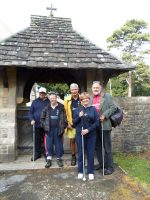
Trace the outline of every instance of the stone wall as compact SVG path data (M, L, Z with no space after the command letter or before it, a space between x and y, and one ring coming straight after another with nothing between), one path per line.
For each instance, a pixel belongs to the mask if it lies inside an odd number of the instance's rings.
M10 67L8 71L7 69L7 77L4 78L8 78L8 88L4 87L3 81L3 77L1 75L0 78L0 162L4 162L11 161L15 160L17 151L16 150L16 142L17 138L16 129L16 69Z
M112 133L113 147L113 151L116 152L139 152L145 150L150 150L150 97L131 97L133 98L125 97L119 97L114 100L123 108L125 114L124 115L124 119L120 127L115 128Z

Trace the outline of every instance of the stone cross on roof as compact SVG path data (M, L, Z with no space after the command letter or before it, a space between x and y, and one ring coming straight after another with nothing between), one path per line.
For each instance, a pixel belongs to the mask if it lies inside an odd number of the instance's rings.
M53 17L53 11L57 11L57 8L53 8L53 5L51 3L51 7L48 7L45 9L50 10L50 16Z

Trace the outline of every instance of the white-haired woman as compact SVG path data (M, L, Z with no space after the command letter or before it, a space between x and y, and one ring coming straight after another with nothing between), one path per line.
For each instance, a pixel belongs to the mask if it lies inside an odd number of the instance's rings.
M90 96L87 92L83 92L80 96L80 99L82 104L75 112L73 119L74 126L76 127L76 138L78 153L78 179L82 179L83 177L83 159L82 148L85 148L85 150L87 154L87 171L89 179L89 180L93 180L94 178L94 155L96 140L96 129L99 125L99 120L97 112L94 106L89 106ZM84 147L82 147L82 134L84 138Z

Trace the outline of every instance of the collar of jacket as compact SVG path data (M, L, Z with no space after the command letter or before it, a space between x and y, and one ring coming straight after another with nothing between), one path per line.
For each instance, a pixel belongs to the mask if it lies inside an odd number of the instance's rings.
M59 111L64 110L64 106L58 102L58 109L61 110ZM46 107L47 109L51 109L52 108L50 104L49 103Z
M103 92L101 92L100 96L102 99L105 95L105 93Z
M105 93L103 92L101 92L100 95L96 95L99 96L102 98L105 96ZM94 99L94 94L93 97Z
M72 99L72 95L68 95L65 99L69 101L73 100ZM79 93L79 97L80 99L80 95Z
M90 107L92 106L90 105L89 105L86 107L85 108L82 104L81 106L81 109L86 109Z

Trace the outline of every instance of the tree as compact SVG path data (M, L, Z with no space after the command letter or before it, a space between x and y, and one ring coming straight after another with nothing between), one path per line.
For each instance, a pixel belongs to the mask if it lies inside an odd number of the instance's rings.
M149 54L150 52L144 48L145 44L150 41L150 33L146 32L146 30L148 26L148 24L143 20L132 19L132 20L127 21L121 28L113 32L112 36L111 36L107 38L108 48L109 50L113 48L117 48L121 53L121 56L124 61L129 65L133 65L133 63L136 67L135 72L136 75L139 66L146 66L145 62L144 61L145 55ZM128 76L124 75L120 75L121 79L125 80L128 86L128 96L131 96L132 89L135 88L131 85L133 81L133 86L134 84L135 78L134 80L130 77L133 76L133 73L129 72ZM143 73L144 77L147 72L147 68L143 68L146 70ZM142 61L143 64L138 64ZM121 83L123 81L119 79ZM145 80L143 78L143 84ZM141 76L141 74L138 75ZM135 91L134 94L136 94Z
M69 86L66 84L57 83L57 84L42 83L39 84L39 85L45 87L47 90L47 92L51 93L49 92L54 92L58 94L61 98L65 98L63 97L67 94L69 94Z
M106 91L108 91L108 92L113 94L111 95L115 97L118 96L127 96L127 91L128 85L125 79L125 76L119 75L119 76L112 79L111 80L111 92L110 89L110 83L109 81L106 87Z
M142 62L138 62L137 67L133 74L133 83L134 81L133 90L133 95L136 96L150 96L150 67L148 65L141 61Z

